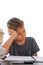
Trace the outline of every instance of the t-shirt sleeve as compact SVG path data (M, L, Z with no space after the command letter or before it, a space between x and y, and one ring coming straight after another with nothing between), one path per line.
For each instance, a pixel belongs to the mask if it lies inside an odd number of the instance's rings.
M34 38L32 38L32 42L31 51L32 56L35 52L36 53L40 50L38 45Z

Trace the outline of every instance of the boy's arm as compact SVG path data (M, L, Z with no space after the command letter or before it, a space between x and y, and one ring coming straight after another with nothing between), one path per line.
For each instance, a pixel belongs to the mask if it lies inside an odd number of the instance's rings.
M35 53L31 56L39 56L37 55L39 54Z
M10 46L15 38L16 38L17 34L17 32L15 31L13 32L12 33L12 34L10 38L3 44L3 48L5 48L6 52L5 54L7 54L9 50Z

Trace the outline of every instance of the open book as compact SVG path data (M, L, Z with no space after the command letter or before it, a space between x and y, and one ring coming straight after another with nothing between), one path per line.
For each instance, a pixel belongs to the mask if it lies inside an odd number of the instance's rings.
M13 63L20 63L29 62L33 62L34 60L32 57L28 56L7 56L9 57L5 58L5 60L10 61Z

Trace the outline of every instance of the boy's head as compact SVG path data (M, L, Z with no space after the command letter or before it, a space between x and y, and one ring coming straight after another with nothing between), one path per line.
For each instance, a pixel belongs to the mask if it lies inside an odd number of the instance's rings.
M26 32L24 27L24 22L18 18L12 18L12 19L10 19L7 24L8 28L9 35L12 35L12 33L15 30L17 33L18 35L16 39L17 41L23 41L25 39L26 36ZM14 30L12 31L12 30Z

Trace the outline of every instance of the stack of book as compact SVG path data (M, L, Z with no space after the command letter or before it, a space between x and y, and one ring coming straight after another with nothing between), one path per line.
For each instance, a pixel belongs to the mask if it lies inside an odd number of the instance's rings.
M2 29L0 27L0 58L3 58L5 55L5 50L2 46L3 38L3 34L4 34Z

